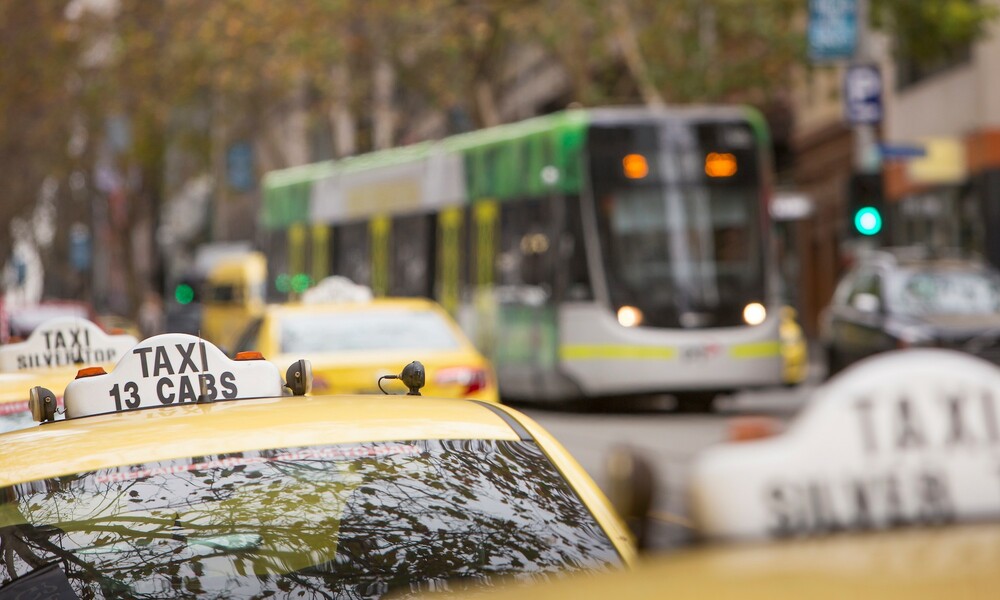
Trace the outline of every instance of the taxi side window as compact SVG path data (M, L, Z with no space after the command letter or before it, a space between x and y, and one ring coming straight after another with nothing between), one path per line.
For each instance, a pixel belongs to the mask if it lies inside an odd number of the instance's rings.
M852 285L848 299L848 305L856 307L863 303L868 304L865 300L875 300L881 305L882 296L881 289L881 279L877 271L871 270L864 270L859 272Z
M224 303L237 302L240 298L236 286L229 284L222 284L220 285L208 286L208 294L209 300L213 302Z
M263 319L259 318L253 320L241 334L232 350L232 354L243 351L254 351L259 350L259 335L263 323Z
M525 200L503 204L500 217L500 246L497 258L497 277L499 285L541 287L548 293L552 293L553 258L550 223L552 217L548 206L537 200Z
M857 271L853 271L844 276L836 288L833 297L833 304L837 306L844 306L848 304L857 276Z

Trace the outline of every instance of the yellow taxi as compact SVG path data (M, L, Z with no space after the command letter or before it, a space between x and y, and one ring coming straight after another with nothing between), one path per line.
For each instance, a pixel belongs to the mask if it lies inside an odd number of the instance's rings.
M109 367L138 342L132 335L110 335L93 322L81 318L63 316L48 320L36 326L24 341L0 345L0 432L35 425L28 410L28 389L36 385L62 390L76 375L81 364L100 364Z
M489 361L477 350L443 308L431 300L415 298L332 300L324 299L266 306L258 318L253 319L237 340L233 351L259 351L283 369L300 357L310 359L314 372L313 390L318 393L380 393L379 381L382 376L398 373L399 365L405 364L418 352L426 369L427 394L439 397L458 397L496 402L499 398L497 379ZM398 382L382 380L383 391L406 391Z
M997 459L1000 449L1000 368L981 359L947 349L894 351L855 365L819 388L803 413L781 434L762 436L763 427L741 428L744 433L756 431L756 438L719 444L704 451L693 462L687 491L694 545L644 560L634 572L569 580L549 585L516 587L495 596L523 600L542 598L738 598L742 600L771 598L995 598L1000 587L1000 472ZM632 490L649 485L636 478Z
M30 414L28 403L29 398L28 391L32 386L42 386L55 389L71 380L75 373L69 376L58 373L51 375L40 373L0 373L0 432L8 431L36 425Z
M505 578L531 580L569 571L604 571L630 565L635 557L630 535L598 488L562 446L533 421L499 403L420 396L420 365L411 361L407 382L415 395L367 396L309 396L309 361L295 361L282 378L277 366L250 353L232 359L204 340L184 334L163 334L138 343L108 374L101 368L86 368L66 389L61 410L52 391L37 387L31 390L31 409L41 426L0 435L0 598L24 596L45 589L62 597L136 598L403 597L426 591L450 590L458 593Z

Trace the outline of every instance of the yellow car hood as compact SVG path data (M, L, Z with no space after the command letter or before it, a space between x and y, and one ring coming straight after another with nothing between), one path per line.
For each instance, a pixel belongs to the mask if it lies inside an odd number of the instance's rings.
M597 599L609 598L658 599L710 598L714 600L846 599L911 600L938 598L994 598L1000 585L1000 523L840 535L827 538L757 544L716 545L695 549L681 549L670 555L646 558L635 571L596 576L575 576L555 583L532 586L515 585L501 593L487 596L495 600L536 600L552 598Z

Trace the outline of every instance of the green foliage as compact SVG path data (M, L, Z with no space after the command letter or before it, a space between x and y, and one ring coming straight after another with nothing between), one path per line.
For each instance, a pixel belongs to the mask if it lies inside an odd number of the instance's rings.
M995 20L1000 13L997 6L975 0L931 0L918 2L911 0L871 0L871 21L874 27L892 35L895 41L895 50L898 56L922 63L930 63L951 57L956 51L983 37L991 21Z
M670 103L739 101L763 105L787 92L792 69L805 61L804 0L409 0L302 0L293 4L271 0L124 0L111 11L78 10L86 3L64 0L0 1L3 67L0 71L0 175L6 183L0 230L5 231L11 218L30 209L45 178L54 177L65 191L71 173L93 175L110 117L127 122L130 137L114 159L120 172L139 172L140 188L129 190L129 221L147 217L165 186L162 177L168 149L179 149L204 169L213 162L213 126L243 126L244 135L265 150L276 145L267 135L295 110L304 110L311 131L330 131L330 107L344 95L358 124L359 150L366 150L371 127L373 75L375 64L385 60L395 68L396 143L417 141L429 133L414 126L424 114L458 113L459 129L496 122L507 90L557 63L566 75L566 90L546 108L577 102L587 106L649 102L652 97ZM997 5L973 0L870 0L874 26L893 34L900 57L930 64L981 38L998 13ZM343 66L350 73L346 89L331 74ZM274 166L281 166L282 152L272 152Z

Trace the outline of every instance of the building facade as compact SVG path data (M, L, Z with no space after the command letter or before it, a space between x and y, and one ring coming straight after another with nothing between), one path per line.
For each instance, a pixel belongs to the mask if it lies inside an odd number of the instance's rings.
M818 316L831 297L837 280L850 263L854 252L866 245L920 245L977 255L1000 267L1000 23L992 22L984 38L932 65L922 65L902 60L894 53L893 39L877 33L869 36L867 50L882 74L883 121L875 127L874 140L862 141L844 118L844 64L815 66L799 73L792 89L795 123L793 138L794 162L790 182L814 203L810 217L795 223L799 271L794 294L803 324L809 334L817 334ZM874 170L882 178L884 211L883 231L874 239L861 239L854 233L849 212L851 177L862 169L868 152L874 152ZM1000 0L982 0L999 7Z

